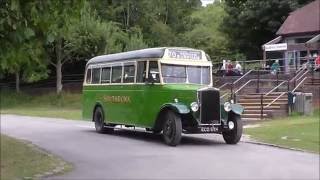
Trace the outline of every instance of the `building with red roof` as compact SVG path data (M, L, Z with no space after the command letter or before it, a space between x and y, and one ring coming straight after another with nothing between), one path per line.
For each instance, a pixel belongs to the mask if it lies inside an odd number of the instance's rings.
M278 37L268 42L262 46L264 58L265 59L269 58L268 55L278 54L279 58L283 60L281 64L288 73L291 69L295 69L305 62L315 58L318 55L320 55L320 0L316 0L312 2L290 13L290 14L285 21L278 30L276 34Z

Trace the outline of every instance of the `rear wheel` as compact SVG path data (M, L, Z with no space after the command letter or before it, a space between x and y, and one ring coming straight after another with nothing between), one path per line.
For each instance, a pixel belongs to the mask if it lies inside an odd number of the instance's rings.
M114 129L111 127L105 127L105 122L104 115L103 111L101 107L97 107L94 112L94 119L96 132L101 133L109 133L113 132Z
M243 127L242 126L242 121L240 115L232 114L231 115L228 120L228 125L230 120L231 121L232 121L234 125L233 129L228 131L226 131L222 133L224 139L227 144L236 144L240 141L242 134Z
M182 134L182 125L180 116L172 111L167 111L163 125L163 135L164 141L167 145L174 146L178 145L180 142Z

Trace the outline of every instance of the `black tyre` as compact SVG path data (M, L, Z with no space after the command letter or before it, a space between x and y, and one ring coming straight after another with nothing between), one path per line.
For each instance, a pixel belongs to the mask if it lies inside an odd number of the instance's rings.
M101 107L97 107L94 112L94 119L96 132L101 133L109 133L113 132L114 129L111 127L105 127L105 122L104 115L103 111Z
M228 122L231 121L234 123L234 128L232 130L226 131L222 133L224 139L227 144L236 144L240 141L242 134L243 127L242 126L242 121L240 116L235 114L231 114L228 120Z
M164 141L167 145L174 146L178 145L180 142L182 134L182 125L180 116L172 111L167 111L163 125L163 135Z

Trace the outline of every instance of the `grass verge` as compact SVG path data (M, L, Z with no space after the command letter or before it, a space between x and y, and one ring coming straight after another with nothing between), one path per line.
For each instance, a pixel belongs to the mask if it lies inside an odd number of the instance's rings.
M35 179L43 177L51 173L51 175L56 173L59 174L71 170L71 165L62 161L61 159L35 147L34 145L9 137L5 135L1 135L1 174L0 179L6 180L15 179ZM52 171L56 168L56 172ZM60 168L60 172L58 171Z
M315 110L312 116L304 116L295 114L295 115L284 118L278 119L273 120L261 123L260 126L253 128L248 128L244 129L244 133L250 135L250 137L256 140L264 142L292 148L296 148L312 152L320 153L320 142L319 138L320 123L319 125L320 117L320 110Z
M81 94L70 93L64 92L60 95L57 95L53 93L41 95L30 95L22 93L16 94L18 93L6 92L1 92L1 103L0 114L13 114L33 116L49 117L53 117L69 119L81 119Z

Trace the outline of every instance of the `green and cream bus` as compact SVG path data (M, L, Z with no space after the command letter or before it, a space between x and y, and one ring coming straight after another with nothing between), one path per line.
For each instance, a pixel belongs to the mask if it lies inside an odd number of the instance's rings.
M141 127L154 133L162 133L165 143L172 146L179 144L182 134L207 133L215 133L222 134L225 141L229 144L235 144L240 140L242 133L242 122L240 116L244 109L239 105L227 102L221 105L219 89L212 87L212 64L208 57L204 51L189 48L167 47L161 48L152 48L94 57L87 62L85 73L85 78L83 86L83 115L84 119L92 120L95 124L96 131L100 133L113 131L116 125L124 125L127 127Z

